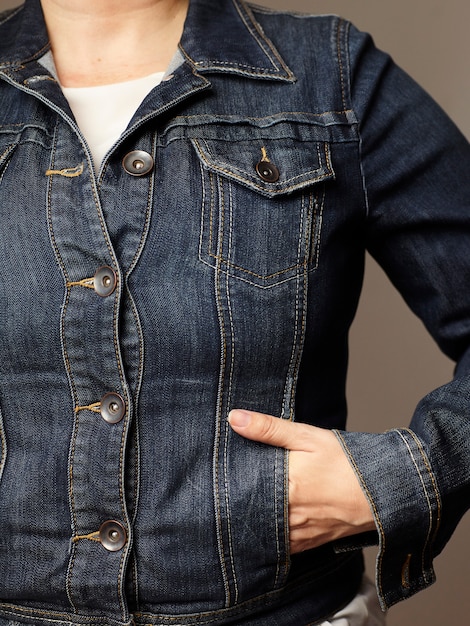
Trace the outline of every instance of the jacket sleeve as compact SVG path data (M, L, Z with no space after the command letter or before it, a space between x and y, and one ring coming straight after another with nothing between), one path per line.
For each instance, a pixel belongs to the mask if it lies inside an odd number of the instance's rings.
M470 506L470 151L467 141L434 101L386 55L375 48L370 37L345 25L350 103L359 121L361 138L361 165L368 206L367 237L369 251L383 268L413 311L419 316L442 350L457 362L454 380L426 396L417 407L409 426L380 434L336 432L366 494L375 517L379 540L376 579L380 600L385 608L431 584L435 579L432 561L445 545L463 514ZM337 549L358 548L368 537L356 537L337 545Z

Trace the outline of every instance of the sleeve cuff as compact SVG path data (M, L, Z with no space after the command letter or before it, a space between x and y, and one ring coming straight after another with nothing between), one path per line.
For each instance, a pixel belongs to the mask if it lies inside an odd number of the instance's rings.
M414 432L407 429L397 429L380 434L334 431L347 455L370 505L376 524L379 548L376 567L376 584L381 606L385 609L423 589L436 581L432 564L433 548L441 517L441 500L435 477L422 443ZM336 551L356 549L377 543L377 534L365 533L336 543Z

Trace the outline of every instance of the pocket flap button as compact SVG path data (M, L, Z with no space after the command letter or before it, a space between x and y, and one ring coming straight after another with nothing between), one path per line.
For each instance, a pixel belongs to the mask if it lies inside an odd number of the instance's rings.
M268 160L262 160L256 164L256 171L260 178L266 182L273 183L279 180L280 174L278 168Z

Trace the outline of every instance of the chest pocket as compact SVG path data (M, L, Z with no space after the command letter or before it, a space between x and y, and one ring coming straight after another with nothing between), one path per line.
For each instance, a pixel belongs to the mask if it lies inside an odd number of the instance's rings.
M201 168L203 199L199 253L200 261L233 277L261 288L269 288L296 277L308 269L315 269L318 264L322 217L324 188L323 182L334 178L328 142L302 141L289 137L277 139L224 140L216 139L192 139L200 161Z

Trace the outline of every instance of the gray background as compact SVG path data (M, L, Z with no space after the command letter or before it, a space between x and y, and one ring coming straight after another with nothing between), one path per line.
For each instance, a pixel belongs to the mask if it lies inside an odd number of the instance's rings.
M453 365L438 352L421 325L409 312L382 272L372 260L368 259L364 292L351 336L351 366L348 387L350 414L349 428L373 431L381 431L390 427L407 425L415 405L424 394L449 379ZM468 27L470 20L470 3L466 0L395 0L391 2L376 0L330 0L257 0L261 4L271 7L318 13L337 13L352 20L357 26L372 33L378 46L390 52L398 63L423 85L446 110L470 138L470 86L469 82L470 42ZM391 609L388 620L389 626L466 626L470 621L470 553L467 540L470 530L470 516L466 516L443 553L435 562L438 582L429 589ZM367 550L368 571L373 572L375 550ZM14 1L0 0L0 10L19 4Z

